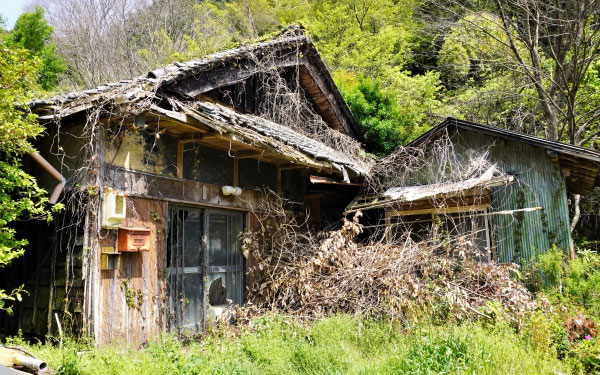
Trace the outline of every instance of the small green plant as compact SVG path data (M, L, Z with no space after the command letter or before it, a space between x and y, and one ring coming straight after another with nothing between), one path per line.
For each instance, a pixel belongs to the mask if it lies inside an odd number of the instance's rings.
M531 291L536 292L555 288L562 293L562 284L565 273L566 259L563 251L553 244L551 248L545 253L538 253L535 261L530 264L524 265L525 274L524 283Z
M591 337L587 337L586 339L574 345L571 351L571 362L574 370L578 373L589 375L595 375L600 374L600 345L597 340Z
M129 308L133 308L139 311L143 303L143 295L142 291L131 286L131 278L126 278L121 283L121 288L125 295L125 299L126 303Z
M68 348L63 351L63 355L60 364L56 370L55 375L79 375L83 374L80 368L81 364L75 348Z
M98 193L98 188L95 186L91 186L87 187L88 196L92 197L97 195Z
M9 293L2 289L0 289L0 311L3 310L8 314L11 315L13 314L13 306L7 304L15 301L22 302L22 295L25 294L30 295L24 288L24 284L13 290Z

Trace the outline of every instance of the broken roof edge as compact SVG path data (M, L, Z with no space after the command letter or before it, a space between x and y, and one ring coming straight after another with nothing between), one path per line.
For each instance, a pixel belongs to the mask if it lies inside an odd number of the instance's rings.
M468 130L512 141L524 143L536 146L581 158L600 163L600 152L587 148L542 138L500 128L494 126L481 124L464 120L460 120L453 117L447 117L444 121L420 136L404 147L417 147L437 137L441 131L453 126L457 128Z
M502 175L498 176L498 171L493 165L479 176L456 182L447 182L430 184L395 187L389 188L381 194L373 196L371 201L360 204L357 198L347 206L344 212L349 213L355 212L359 210L384 209L397 204L408 203L427 199L432 200L452 198L463 192L467 192L476 189L481 189L482 193L496 187L512 184L516 180L514 176L510 175ZM369 195L365 195L361 198L367 199Z
M335 171L341 175L346 182L350 182L349 171L355 177L364 177L368 171L369 166L359 160L355 160L323 143L297 131L255 115L239 113L231 108L216 103L196 101L188 103L177 101L176 106L178 110L168 110L154 105L147 111L180 122L187 122L184 116L189 116L203 125L211 129L222 137L246 144L251 147L255 147L270 151L286 157L293 163L304 165L320 171L324 170Z
M331 164L334 169L338 169L347 180L345 169L349 169L358 176L365 176L368 172L371 166L353 159L347 154L333 148L318 140L312 138L307 135L286 126L268 120L256 115L240 113L229 107L216 103L195 101L193 104L196 108L191 108L186 104L188 110L199 112L212 119L219 122L225 127L231 129L245 130L255 132L276 142L280 142L286 146L291 147L303 154L313 158L318 161L326 161ZM202 121L199 117L197 120Z

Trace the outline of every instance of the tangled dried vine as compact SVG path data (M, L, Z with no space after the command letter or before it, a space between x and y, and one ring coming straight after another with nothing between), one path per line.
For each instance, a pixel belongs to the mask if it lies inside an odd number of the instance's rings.
M339 312L357 313L403 319L418 311L436 313L438 318L466 319L473 317L487 316L484 308L490 301L497 301L515 318L536 307L532 297L524 286L511 277L515 265L482 264L472 260L462 252L447 253L447 244L441 242L436 245L414 242L407 233L398 241L390 242L372 239L365 244L356 240L363 230L359 220L362 214L357 212L351 220L344 220L341 229L319 235L314 234L306 224L287 214L282 199L272 196L262 201L260 208L260 229L242 234L242 250L253 266L249 269L248 288L250 307L246 311L257 312L256 308L277 311L298 316L316 317Z

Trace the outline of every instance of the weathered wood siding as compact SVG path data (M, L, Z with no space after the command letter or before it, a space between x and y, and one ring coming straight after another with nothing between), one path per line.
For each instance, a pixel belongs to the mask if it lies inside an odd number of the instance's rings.
M104 187L116 190L127 196L127 218L122 226L151 228L150 251L119 254L120 266L117 270L100 270L102 247L117 247L117 230L100 230L99 236L90 228L91 247L94 252L96 275L92 272L88 282L89 300L94 302L89 319L93 319L94 335L98 344L124 342L138 346L167 329L167 309L166 250L167 208L171 204L249 211L262 194L257 190L266 186L276 190L277 184L277 169L273 165L252 160L240 160L239 184L243 189L241 196L224 196L221 192L222 185L233 185L233 159L227 152L193 144L185 148L183 178L176 177L175 161L172 157L176 143L162 136L156 144L142 132L122 129L122 133L106 142L103 176ZM247 227L256 228L259 224L255 215L247 215ZM127 298L128 291L134 295L141 293L141 303ZM296 189L303 186L296 184ZM94 237L99 240L94 244Z
M100 288L98 308L93 319L97 320L95 336L98 343L103 344L114 342L125 342L138 346L159 333L164 326L163 308L164 304L166 281L164 277L165 257L166 202L162 201L140 198L128 198L127 203L127 217L124 223L125 227L145 227L150 228L150 251L145 251L120 254L120 268L116 270L110 270L100 271ZM116 247L116 231L106 231L106 236L100 240L100 247ZM140 305L136 297L128 302L126 297L127 289L131 293L137 293L141 292L142 300Z
M527 212L510 215L492 215L493 233L496 259L501 262L530 262L539 252L545 252L554 244L567 252L570 238L569 225L569 216L565 183L558 163L542 148L521 143L505 141L501 147L499 141L477 133L463 130L453 136L453 141L459 154L464 153L467 148L484 151L489 150L489 159L498 165L500 170L516 175L518 181L507 187L496 188L492 195L492 211L508 210L539 206L544 207L542 211Z

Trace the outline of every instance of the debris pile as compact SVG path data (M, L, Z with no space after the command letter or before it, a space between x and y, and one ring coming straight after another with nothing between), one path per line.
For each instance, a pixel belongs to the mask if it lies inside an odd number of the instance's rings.
M384 240L361 243L355 241L364 228L359 222L360 212L355 215L352 221L345 220L341 229L319 236L312 235L304 225L286 217L284 210L272 210L273 204L268 212L277 212L261 218L261 230L243 233L242 248L250 264L248 290L249 302L256 308L278 311L298 316L315 317L339 312L360 313L404 319L412 312L425 310L437 313L439 318L467 319L471 317L487 316L482 308L490 301L498 301L511 316L518 317L536 307L533 297L525 287L510 276L517 266L492 263L478 263L465 256L448 255L442 246L414 243L408 235L400 242L388 243Z

